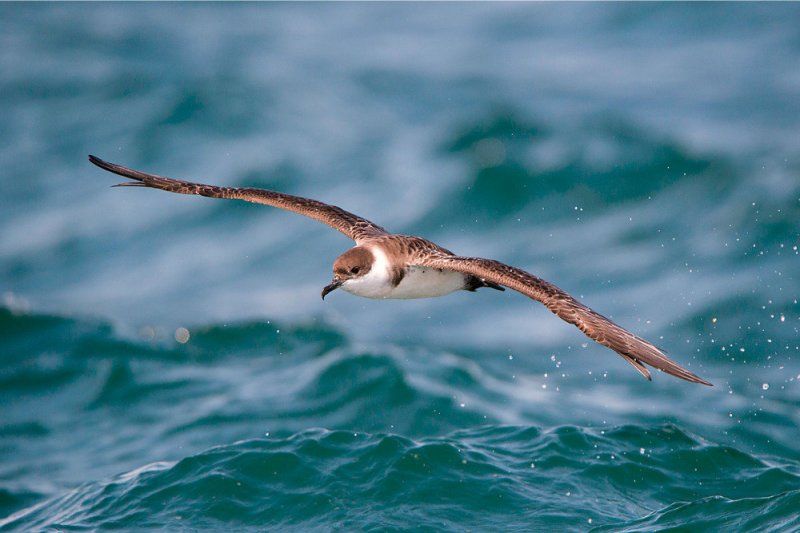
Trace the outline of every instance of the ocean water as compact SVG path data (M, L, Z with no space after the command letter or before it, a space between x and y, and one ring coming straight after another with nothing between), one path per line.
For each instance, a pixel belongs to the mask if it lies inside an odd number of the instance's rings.
M800 6L793 4L499 4L3 4L0 16L0 530L326 531L339 530L800 531ZM88 164L87 154L167 176L225 185L264 187L332 202L399 233L423 235L458 253L496 258L551 280L590 306L667 350L679 363L715 384L707 388L657 373L649 383L620 358L522 295L485 290L428 300L371 302L339 291L320 301L333 259L352 243L319 223L265 206L108 187L120 180Z

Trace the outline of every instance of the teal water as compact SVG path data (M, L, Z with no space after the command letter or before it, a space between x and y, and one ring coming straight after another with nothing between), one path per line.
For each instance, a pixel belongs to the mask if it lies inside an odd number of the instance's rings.
M353 530L800 531L800 284L800 31L797 5L422 5L9 4L0 6L0 182L0 530ZM418 301L369 301L338 292L319 300L333 261L351 242L314 221L266 207L110 187L116 180L87 163L88 153L154 173L221 184L267 187L335 203L399 233L423 235L459 253L497 258L551 280L602 313L666 349L673 358L716 385L704 388L657 373L649 383L620 358L523 296L486 290Z

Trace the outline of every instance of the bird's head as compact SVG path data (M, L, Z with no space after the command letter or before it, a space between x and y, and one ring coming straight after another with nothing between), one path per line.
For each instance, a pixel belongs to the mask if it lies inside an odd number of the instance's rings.
M333 279L331 283L322 289L322 295L323 300L327 294L340 287L345 286L349 281L360 278L368 274L372 267L375 258L369 249L357 246L340 255L334 262L333 267Z

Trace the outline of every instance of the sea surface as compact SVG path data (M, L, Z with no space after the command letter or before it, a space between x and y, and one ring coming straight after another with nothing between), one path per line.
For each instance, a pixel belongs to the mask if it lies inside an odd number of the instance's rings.
M800 4L18 4L0 4L0 531L166 530L171 531L800 531ZM265 206L109 186L121 180L88 164L87 154L157 174L224 185L263 187L331 202L399 233L423 235L462 255L491 257L534 272L665 350L678 362L715 384L708 388L656 372L649 383L623 360L522 295L485 289L431 300L372 301L338 291L321 301L333 259L353 243L316 221Z

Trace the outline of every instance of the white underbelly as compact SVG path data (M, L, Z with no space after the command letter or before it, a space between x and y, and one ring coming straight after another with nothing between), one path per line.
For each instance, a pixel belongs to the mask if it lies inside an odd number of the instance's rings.
M397 287L393 288L386 298L407 299L435 297L445 295L464 288L465 282L463 273L424 267L410 267Z
M386 255L378 246L372 249L375 261L370 270L366 275L348 280L342 285L342 289L355 295L368 298L383 299L409 299L435 297L445 295L464 288L465 284L465 275L458 272L418 266L409 267L397 287L393 285L393 273Z

